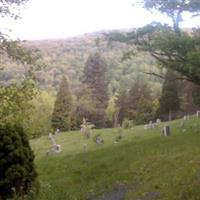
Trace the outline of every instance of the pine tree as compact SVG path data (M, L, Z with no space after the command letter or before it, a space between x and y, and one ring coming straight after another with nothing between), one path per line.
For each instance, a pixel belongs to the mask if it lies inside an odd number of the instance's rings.
M82 83L86 85L90 89L92 94L91 97L92 99L95 103L97 109L99 109L99 113L98 111L95 116L88 120L96 125L96 127L100 127L104 126L105 120L105 111L107 107L108 103L108 84L106 78L106 64L105 62L99 53L95 53L95 54L89 56L84 69ZM95 118L97 119L95 122Z
M71 128L71 121L72 103L72 99L71 92L70 92L67 79L63 76L58 93L57 92L57 97L55 102L54 109L52 116L52 128L55 129L59 129L63 131L70 130Z
M6 199L11 198L15 196L22 197L35 189L37 189L36 185L37 181L36 182L37 174L35 170L33 160L34 162L34 155L29 145L28 139L24 131L20 126L10 125L6 125L0 125L0 199Z
M167 71L166 75L165 76L165 80L163 84L162 90L162 94L160 100L159 98L160 106L160 107L158 111L159 115L164 116L168 115L170 121L172 117L172 113L178 111L178 110L180 106L180 100L179 100L177 84L176 79L177 77L175 73L171 71Z

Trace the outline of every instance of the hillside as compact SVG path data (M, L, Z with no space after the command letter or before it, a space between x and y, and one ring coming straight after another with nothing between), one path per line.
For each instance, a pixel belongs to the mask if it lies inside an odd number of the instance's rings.
M157 200L200 200L200 194L199 187L200 181L199 177L200 133L199 135L200 125L200 121L196 117L188 121L173 121L169 123L172 131L172 135L168 137L161 136L161 130L165 123L160 124L154 129L144 130L142 126L138 126L131 129L114 129L94 130L93 136L100 133L104 140L104 144L98 145L94 143L93 138L86 140L80 132L66 132L62 133L56 137L57 143L62 145L62 152L55 155L46 156L46 151L50 148L51 143L47 136L42 137L31 141L31 143L36 155L36 164L38 169L41 188L40 194L37 200L53 200L57 199L80 200ZM115 140L120 134L123 139L116 143ZM83 150L86 143L88 148Z
M40 87L46 89L53 89L57 88L63 74L67 75L70 81L72 90L78 88L80 84L80 80L85 63L89 55L97 51L101 53L107 64L107 78L110 83L110 90L118 89L121 84L127 86L137 78L144 79L153 86L159 89L161 80L155 77L145 75L143 72L150 71L160 71L157 67L154 59L147 54L141 53L131 59L124 61L122 59L125 53L133 50L133 48L128 45L116 42L112 43L108 43L102 33L94 33L72 38L52 40L30 41L26 41L22 42L22 45L28 48L39 50L42 56L42 61L48 66L37 73L37 77ZM27 69L26 66L17 65L5 59L3 65L4 69L1 73L1 84L7 84L14 80L19 80Z

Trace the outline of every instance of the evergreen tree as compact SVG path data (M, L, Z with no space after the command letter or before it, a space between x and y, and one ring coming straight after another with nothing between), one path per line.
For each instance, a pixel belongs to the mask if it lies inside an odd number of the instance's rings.
M154 110L153 99L151 94L152 92L146 83L142 82L144 81L137 80L132 86L130 89L131 90L121 89L118 94L115 102L119 112L118 115L118 121L121 125L125 118L129 120L131 120L136 124L140 124L145 123L152 119L154 116Z
M168 115L170 121L172 118L172 113L178 111L178 110L180 106L180 100L179 100L177 84L176 79L177 77L174 72L168 70L165 76L165 80L163 84L162 90L162 94L160 100L159 99L160 105L160 107L158 111L159 115L164 116Z
M34 155L29 145L28 139L24 131L21 127L10 125L0 125L0 199L6 199L11 198L15 196L19 197L29 193L29 192L37 189L36 184L37 173L36 173L33 162L34 160Z
M118 93L116 97L115 103L117 108L117 120L116 118L117 123L122 124L123 120L126 118L128 118L128 109L129 111L128 102L128 97L127 90L123 88L121 88Z
M99 53L95 53L95 54L89 56L84 69L82 83L86 85L91 91L91 97L92 99L95 103L97 109L100 111L96 113L96 116L94 116L90 119L87 119L91 122L94 123L97 127L101 127L104 126L105 122L105 111L107 107L108 103L108 84L106 78L106 64L105 62ZM95 122L95 118L99 120Z
M70 130L71 128L71 121L72 103L72 99L71 92L70 92L67 79L63 76L58 93L57 92L57 97L55 102L54 109L52 116L52 128L55 129L59 129L63 131Z
M152 120L154 114L153 112L154 108L153 103L152 92L148 85L143 81L137 80L133 85L130 90L128 96L128 104L129 108L128 113L129 119L131 119L137 124L141 124L146 123L151 120Z

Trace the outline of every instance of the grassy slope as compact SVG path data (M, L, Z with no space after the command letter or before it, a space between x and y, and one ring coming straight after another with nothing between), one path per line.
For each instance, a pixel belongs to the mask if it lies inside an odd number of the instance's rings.
M83 137L80 132L71 132L61 133L57 138L57 143L62 145L63 151L59 154L46 157L45 153L51 145L51 143L46 136L32 141L32 146L36 154L36 162L40 176L41 190L38 200L85 200L90 199L95 200L99 197L110 192L113 194L121 190L124 194L126 200L152 200L156 199L163 200L200 200L200 194L200 119L193 119L185 124L184 133L180 127L180 121L175 121L171 123L172 131L172 136L168 137L161 137L160 135L162 124L154 130L144 130L143 127L138 127L128 130L123 130L124 139L120 142L116 144L112 143L120 130L115 129L97 130L93 132L94 135L100 132L106 142L102 145L96 145L92 139L88 140ZM84 153L83 144L88 144L88 151Z

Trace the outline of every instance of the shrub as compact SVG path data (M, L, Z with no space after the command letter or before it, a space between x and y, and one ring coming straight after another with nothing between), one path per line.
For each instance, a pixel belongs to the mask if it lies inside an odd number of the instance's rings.
M34 162L34 156L33 152L30 147L28 139L24 131L20 126L12 125L0 125L0 195L1 199L7 199L16 196L18 197L23 196L36 189L36 180L37 174L35 170L33 160Z
M133 121L129 120L126 118L123 120L122 127L125 129L132 128L133 126Z

